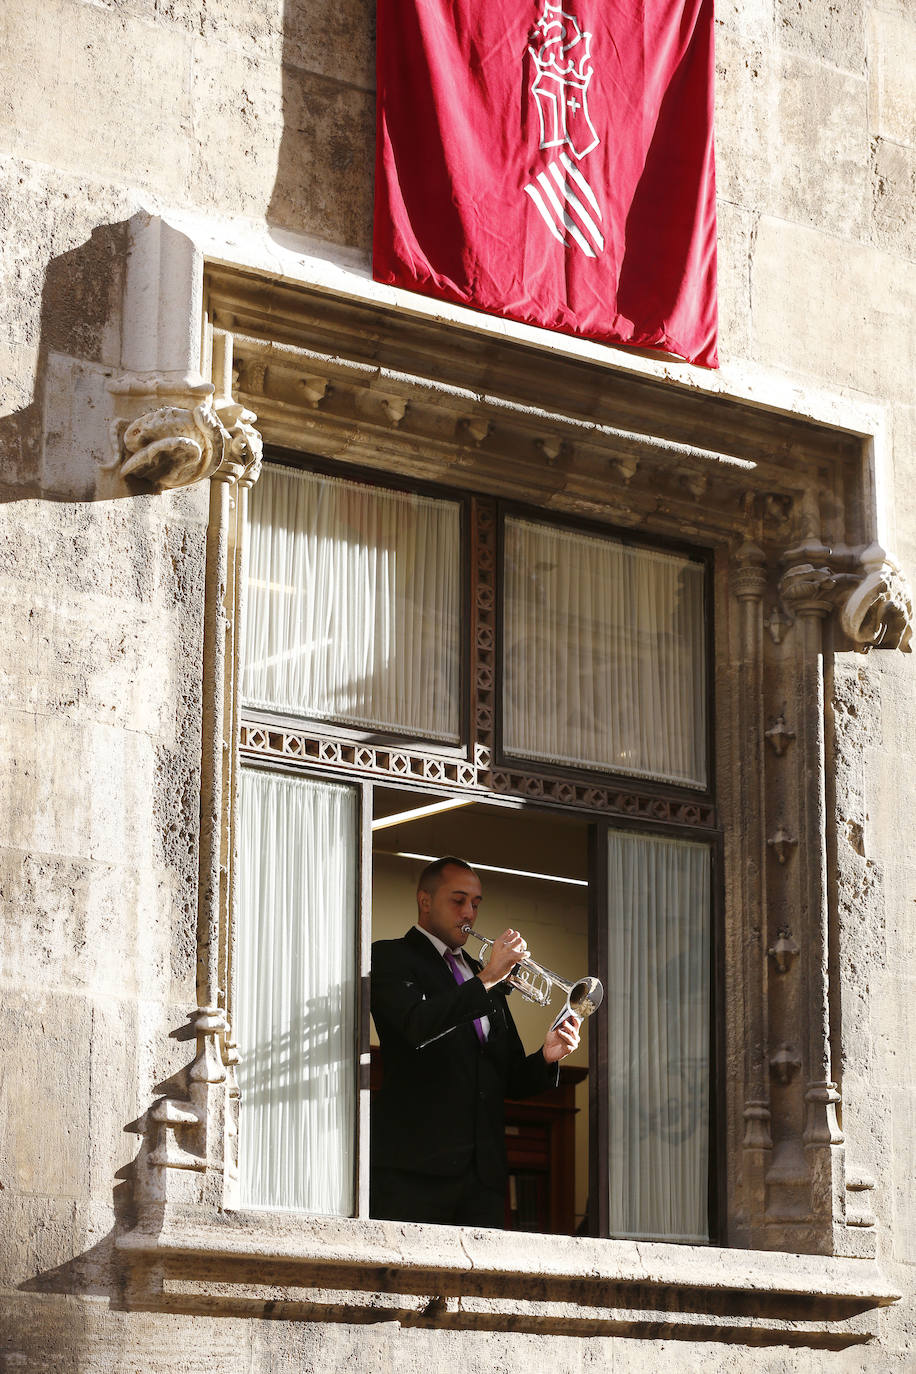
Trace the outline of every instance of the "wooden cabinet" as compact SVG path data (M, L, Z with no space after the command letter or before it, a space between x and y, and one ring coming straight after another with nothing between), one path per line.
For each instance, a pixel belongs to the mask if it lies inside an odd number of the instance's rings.
M575 1225L575 1086L587 1076L587 1069L561 1066L559 1083L556 1088L526 1100L506 1102L506 1142L509 1174L507 1188L505 1229L573 1235Z

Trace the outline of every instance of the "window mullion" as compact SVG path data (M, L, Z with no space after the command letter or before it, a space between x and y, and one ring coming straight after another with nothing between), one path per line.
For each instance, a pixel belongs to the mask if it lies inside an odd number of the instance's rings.
M358 1001L357 1106L355 1176L356 1216L369 1217L370 1101L370 983L372 924L372 838L373 790L371 783L365 782L360 787L358 910L357 963Z

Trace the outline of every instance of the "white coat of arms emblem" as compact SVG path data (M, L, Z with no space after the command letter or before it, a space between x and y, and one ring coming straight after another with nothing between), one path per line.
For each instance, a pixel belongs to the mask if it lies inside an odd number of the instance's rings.
M588 95L594 71L591 59L592 34L582 29L576 17L548 0L544 0L543 12L529 37L528 48L535 76L529 89L536 105L541 134L539 148L560 150L556 157L524 187L552 235L566 245L575 245L591 258L604 250L604 239L599 226L602 218L598 200L582 171L575 165L601 142L589 114Z

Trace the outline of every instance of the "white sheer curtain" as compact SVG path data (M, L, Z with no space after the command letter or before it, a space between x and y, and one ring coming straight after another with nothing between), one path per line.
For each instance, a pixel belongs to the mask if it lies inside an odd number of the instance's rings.
M457 740L459 731L460 593L460 506L456 503L382 489L269 464L249 497L248 598L243 656L242 696L250 705L370 728L394 729L441 740Z
M529 758L602 769L697 786L706 785L706 687L703 567L681 557L525 520L508 519L505 526L504 743L507 753Z
M613 831L608 835L609 893L607 1021L609 1060L609 1160L610 1233L619 1237L651 1238L698 1243L708 1241L708 1175L710 998L710 851L705 845Z
M355 789L342 785L245 770L240 774L240 853L234 1012L241 1089L240 1176L242 1205L348 1215L353 1213L356 1068L357 799Z

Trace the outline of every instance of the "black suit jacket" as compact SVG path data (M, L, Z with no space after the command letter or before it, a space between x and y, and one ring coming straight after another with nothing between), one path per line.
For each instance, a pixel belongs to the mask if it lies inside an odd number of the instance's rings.
M526 1056L506 1002L505 984L500 984L489 993L475 976L459 986L442 956L423 933L412 927L402 939L375 942L372 949L371 1007L382 1050L383 1084L372 1107L372 1166L440 1176L459 1176L475 1165L480 1179L491 1187L503 1188L506 1176L504 1098L524 1098L558 1083L558 1065L547 1065L540 1050ZM490 1032L485 1046L480 1044L473 1023L480 1016L490 1017ZM481 966L469 958L475 971Z

